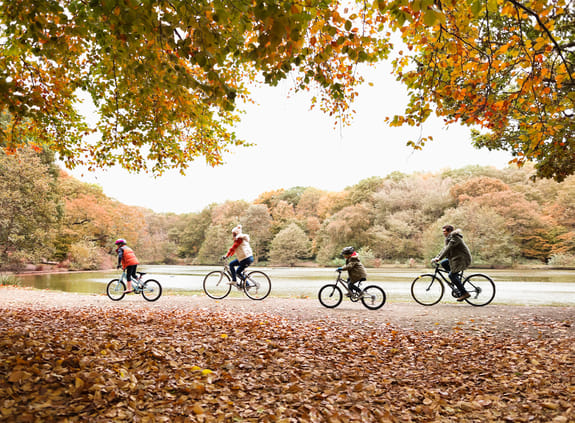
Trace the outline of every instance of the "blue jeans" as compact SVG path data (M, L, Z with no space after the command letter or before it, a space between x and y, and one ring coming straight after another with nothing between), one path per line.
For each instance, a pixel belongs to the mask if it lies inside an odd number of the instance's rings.
M467 292L463 286L461 282L461 272L454 272L456 273L451 272L451 270L448 259L443 259L440 263L443 268L449 272L448 275L450 279L454 284L457 288L460 293L460 294L464 294Z
M245 269L254 262L254 260L253 256L250 256L240 261L236 259L229 263L230 271L232 279L232 281L236 282L236 274L242 274ZM236 269L237 266L237 271Z

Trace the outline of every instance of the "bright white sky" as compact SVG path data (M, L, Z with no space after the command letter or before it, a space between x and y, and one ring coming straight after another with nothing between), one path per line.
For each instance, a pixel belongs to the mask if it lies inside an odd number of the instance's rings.
M415 151L406 145L406 141L418 139L420 128L388 128L383 117L402 113L407 100L406 91L390 74L388 65L382 64L373 70L368 79L375 85L362 87L354 108L357 112L352 125L342 129L334 127L334 120L318 110L309 111L309 98L303 94L288 99L290 81L279 87L263 87L253 91L253 97L258 104L246 106L247 112L236 130L238 137L257 144L252 147L236 149L225 158L226 164L212 169L201 160L191 165L185 177L173 171L155 179L145 174L130 174L120 169L102 170L94 172L78 169L69 172L78 179L101 186L105 194L125 204L144 207L160 212L188 213L200 211L211 203L222 203L228 200L254 200L265 191L298 186L308 186L330 191L340 191L368 177L377 176L383 177L396 170L409 174L418 171L435 172L448 168L454 169L473 164L506 167L511 157L509 153L475 149L471 145L469 128L454 126L446 128L439 119L428 120L424 127L424 134L433 136L434 140L421 151Z

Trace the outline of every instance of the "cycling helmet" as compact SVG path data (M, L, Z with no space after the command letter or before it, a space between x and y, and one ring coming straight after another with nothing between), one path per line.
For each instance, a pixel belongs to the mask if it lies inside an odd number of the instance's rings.
M350 246L343 248L342 253L340 254L345 255L351 255L355 252L354 247Z
M115 241L115 245L119 245L126 244L126 241L123 239L118 239Z

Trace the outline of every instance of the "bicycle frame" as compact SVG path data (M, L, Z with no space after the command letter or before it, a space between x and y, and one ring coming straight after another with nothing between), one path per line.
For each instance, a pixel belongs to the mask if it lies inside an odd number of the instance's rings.
M321 287L318 293L318 299L323 306L329 308L335 308L340 304L343 298L344 294L353 302L361 301L365 307L371 310L376 310L380 308L385 304L386 296L385 291L380 287L376 285L368 285L364 287L360 286L363 281L358 281L357 286L359 292L352 289L349 281L341 277L342 271L338 270L338 274L335 283L330 283Z
M142 294L147 301L156 301L162 295L162 286L157 280L148 278L144 281L145 272L138 272L131 281L131 287L134 293L138 294ZM109 282L106 287L106 292L109 298L115 301L121 300L126 295L127 275L125 269L118 279L114 279Z
M451 295L459 300L461 293L457 286L448 277L449 271L442 268L439 263L434 263L435 267L435 272L422 274L416 277L411 284L411 293L416 302L425 306L429 306L437 304L441 299L447 286L451 291ZM496 289L494 282L489 276L481 273L472 273L465 276L463 271L458 273L465 291L471 295L463 299L468 303L474 306L483 306L489 304L493 299L495 295Z
M242 271L241 278L239 273L236 273L236 276L238 276L236 284L237 284L238 288L242 288L246 278L246 269L244 269L243 273ZM227 260L225 260L224 263L224 273L228 275L231 279L232 277L229 263L231 263Z
M435 263L435 271L434 276L439 277L437 278L441 280L448 285L452 292L457 290L457 288L453 282L450 279L448 275L449 271L441 267L440 263ZM463 275L463 271L462 270L459 274L461 282L463 283L464 279Z
M131 280L134 290L138 293L143 287L142 274L143 276L142 272L136 272L137 274L137 278ZM127 282L127 274L125 270L124 270L119 280L122 282Z
M338 274L336 282L336 285L341 284L345 289L347 294L351 294L352 293L350 288L349 287L349 282L341 277L341 271L339 271Z
M222 299L229 295L232 286L245 293L250 299L257 300L262 300L268 296L271 291L271 281L268 275L262 271L250 269L249 273L245 268L242 272L236 272L236 281L232 281L232 275L230 263L228 262L227 258L223 258L223 269L210 271L204 278L203 283L203 291L210 297L214 299Z

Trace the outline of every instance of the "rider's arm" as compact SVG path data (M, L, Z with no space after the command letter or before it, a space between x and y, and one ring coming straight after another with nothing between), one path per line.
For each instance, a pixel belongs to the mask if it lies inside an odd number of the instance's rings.
M358 263L359 262L351 261L350 262L345 264L341 269L345 271L348 271L355 267Z
M233 244L228 251L225 258L233 256L236 250L240 245L243 241L243 238L237 238L234 242Z
M437 258L433 259L439 261L446 257L448 252L459 242L457 238L455 237L450 237L446 245L436 257Z
M123 254L124 252L123 247L120 247L118 250L118 266L121 266L122 262Z

